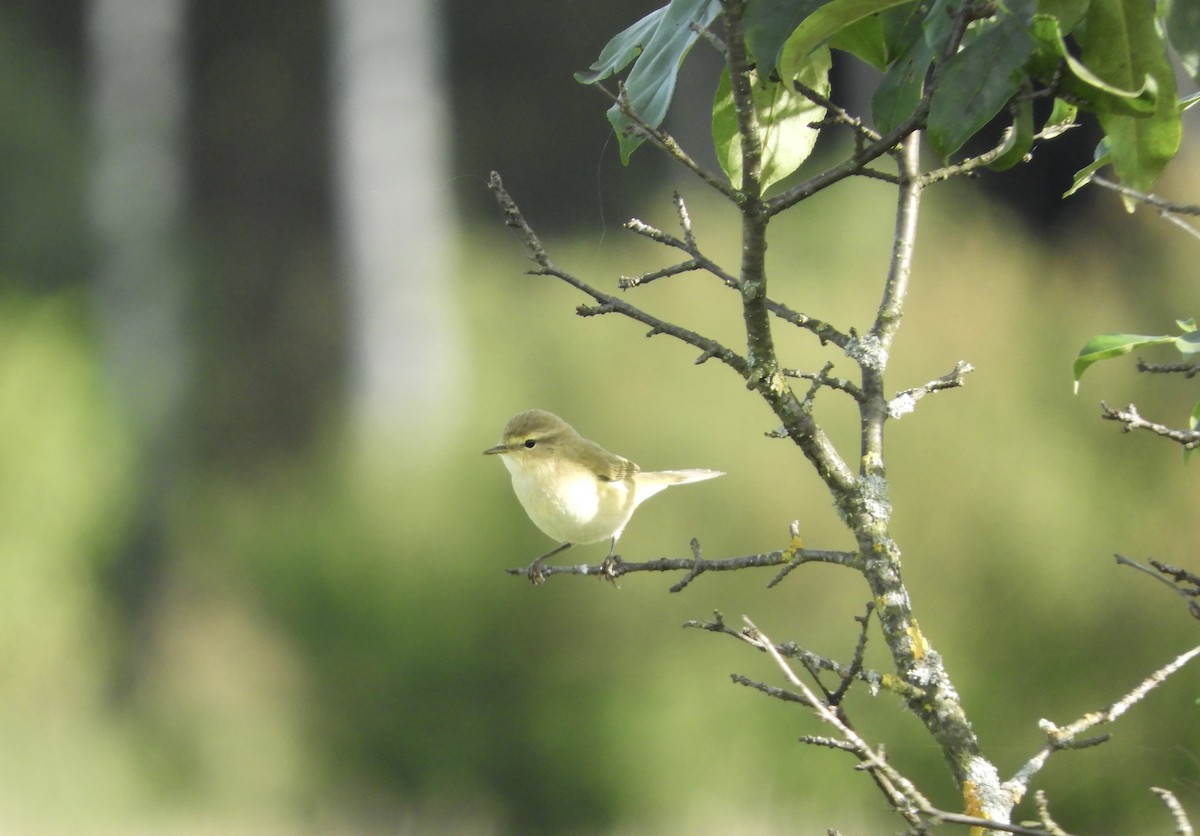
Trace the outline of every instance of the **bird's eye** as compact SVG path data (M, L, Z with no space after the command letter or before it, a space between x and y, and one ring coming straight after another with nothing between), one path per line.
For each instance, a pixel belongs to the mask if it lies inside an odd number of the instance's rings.
M537 444L536 440L532 439L527 439L524 443L524 447L529 448L533 448Z

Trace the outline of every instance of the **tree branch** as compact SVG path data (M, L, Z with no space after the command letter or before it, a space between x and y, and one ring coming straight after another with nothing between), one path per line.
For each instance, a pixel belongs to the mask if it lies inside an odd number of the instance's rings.
M759 630L749 619L744 617L747 640L766 651L780 668L788 682L800 692L791 701L799 702L811 708L819 719L835 729L845 744L837 746L850 752L861 761L866 770L881 777L896 795L889 797L900 813L908 818L917 813L937 821L961 824L973 827L1034 836L1048 836L1047 832L995 820L939 810L906 777L901 774L839 717L835 710L817 697L813 692L793 671L768 637Z
M613 580L634 572L661 572L684 571L688 574L669 588L669 592L678 592L685 588L700 575L706 572L734 571L743 569L778 566L796 561L804 563L819 562L858 568L859 555L851 552L805 549L794 550L788 549L721 559L706 559L700 556L698 542L693 540L693 556L689 558L660 558L643 562L628 562L615 554L612 560L596 564L579 564L575 565L557 564L542 566L542 573L547 577L555 574L594 576ZM526 566L505 570L511 575L526 575Z
M1171 814L1175 824L1177 836L1193 836L1194 832L1188 817L1183 807L1173 793L1166 789L1151 786L1151 791L1155 793L1163 802Z
M617 105L620 110L630 120L627 129L630 133L643 139L662 151L700 179L730 200L736 199L736 190L722 177L718 176L696 163L670 134L663 129L649 125L632 106L622 83L615 95L601 84L594 84L598 89Z
M974 371L974 367L964 361L958 361L950 373L918 387L901 391L890 400L887 405L887 411L888 417L896 419L913 411L917 402L926 395L931 393L965 385L965 375Z
M1134 404L1130 404L1123 410L1113 409L1103 400L1101 404L1102 418L1119 422L1123 425L1123 432L1130 432L1136 429L1146 430L1156 435L1167 438L1180 444L1187 450L1194 449L1200 445L1200 431L1177 429L1142 418Z
M749 375L750 369L746 359L716 341L660 319L616 297L602 292L554 264L538 237L525 220L516 204L504 188L499 174L493 171L488 184L504 214L506 224L518 234L525 246L529 256L540 268L533 273L556 277L596 300L598 306L578 306L577 313L581 316L588 316L617 313L649 326L648 336L666 334L702 350L696 362L701 363L714 357L745 378Z
M1168 565L1153 559L1149 561L1155 571L1120 554L1114 555L1118 564L1128 566L1143 572L1167 586L1183 598L1188 606L1189 613L1195 618L1200 619L1200 577L1178 567Z
M1042 769L1051 754L1064 749L1084 748L1105 741L1106 736L1085 738L1081 739L1081 735L1100 725L1114 721L1174 673L1200 654L1200 645L1182 654L1154 673L1123 697L1104 709L1086 714L1066 727L1059 727L1043 718L1038 725L1046 734L1047 744L1018 770L1016 774L1002 785L1018 802L1026 792L1031 778Z

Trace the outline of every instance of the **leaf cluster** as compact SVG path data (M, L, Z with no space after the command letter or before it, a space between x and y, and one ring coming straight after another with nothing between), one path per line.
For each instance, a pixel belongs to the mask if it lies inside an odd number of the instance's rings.
M827 112L831 49L851 54L883 73L871 99L874 128L882 136L916 118L936 152L947 161L1003 112L1010 122L1001 147L988 165L1001 171L1025 159L1037 139L1048 139L1077 124L1080 112L1093 113L1105 135L1093 164L1078 172L1076 188L1109 163L1120 181L1130 188L1148 192L1180 147L1182 110L1169 55L1172 50L1185 71L1200 82L1200 10L1184 0L1156 4L1139 0L744 0L743 31L753 66L754 127L762 150L762 187L768 187L797 170L811 152ZM588 71L575 76L581 83L596 84L630 67L608 116L619 139L623 162L646 139L636 122L657 128L666 116L680 66L697 40L704 37L722 48L708 28L731 0L673 0L614 36ZM713 106L713 141L725 175L736 189L742 177L739 132L727 72L719 84ZM1037 125L1032 104L1039 97L1054 101L1049 116ZM966 31L953 31L957 20L967 20Z

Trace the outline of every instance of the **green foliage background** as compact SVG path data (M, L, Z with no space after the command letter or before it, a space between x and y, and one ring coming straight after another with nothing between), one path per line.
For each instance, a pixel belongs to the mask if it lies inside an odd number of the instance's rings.
M821 732L812 718L729 683L733 671L777 682L770 663L733 642L678 626L719 608L733 620L745 612L773 637L847 658L867 593L848 573L813 565L768 592L769 573L703 577L681 595L666 594L672 577L629 576L619 586L561 577L538 589L502 573L548 546L518 508L502 467L480 455L512 412L535 405L560 411L588 435L650 467L709 466L729 471L721 481L662 496L642 510L621 543L629 558L685 554L692 535L712 557L779 548L794 517L814 548L850 545L798 452L765 436L770 416L716 364L693 367L691 351L615 318L579 320L569 288L527 275L517 247L498 223L462 228L457 276L458 333L471 359L456 396L457 422L432 437L349 442L333 420L317 453L239 480L197 472L170 501L172 565L148 635L139 637L140 677L133 693L117 698L111 672L130 649L98 581L130 511L134 454L119 406L107 396L81 298L70 292L35 297L8 289L0 300L0 554L4 554L0 698L0 828L10 832L783 832L886 832L896 826L848 759L797 745L798 735ZM1098 367L1075 398L1069 366L1083 336L1115 327L1151 332L1191 309L1196 245L1151 216L1082 218L1066 246L1046 247L964 184L935 191L925 212L912 298L896 358L895 388L920 384L966 359L977 367L964 389L933 396L891 427L889 466L906 569L924 629L945 656L991 757L1010 772L1038 747L1037 718L1066 722L1119 696L1195 640L1195 624L1164 590L1112 562L1112 551L1194 565L1196 477L1172 446L1101 423L1096 400L1136 400L1147 415L1169 416L1189 402L1185 386L1138 378L1127 363ZM1054 757L1043 778L1057 818L1077 832L1169 832L1166 816L1147 788L1163 785L1200 810L1199 673L1189 669L1121 720L1109 745ZM781 221L770 255L778 296L843 325L867 321L887 259L891 193L869 181L824 194ZM850 717L945 806L954 807L953 788L935 753L892 698L857 693ZM634 291L645 306L727 339L739 325L731 292L686 275ZM663 262L664 254L614 231L551 243L557 260L599 281ZM697 235L715 255L736 256L727 216L689 188ZM801 334L782 337L789 364L810 369L829 356ZM850 413L829 393L820 404L844 451L855 443ZM667 195L647 195L645 221L670 224ZM1177 180L1180 195L1200 191L1189 168Z

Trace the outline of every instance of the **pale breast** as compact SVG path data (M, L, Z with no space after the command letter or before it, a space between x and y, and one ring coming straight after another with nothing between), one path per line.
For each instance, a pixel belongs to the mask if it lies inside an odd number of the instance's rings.
M632 485L629 481L606 482L599 480L589 471L576 468L562 468L551 474L543 474L537 477L518 468L511 468L515 494L533 522L547 535L560 542L584 544L606 539L623 528L633 510Z

